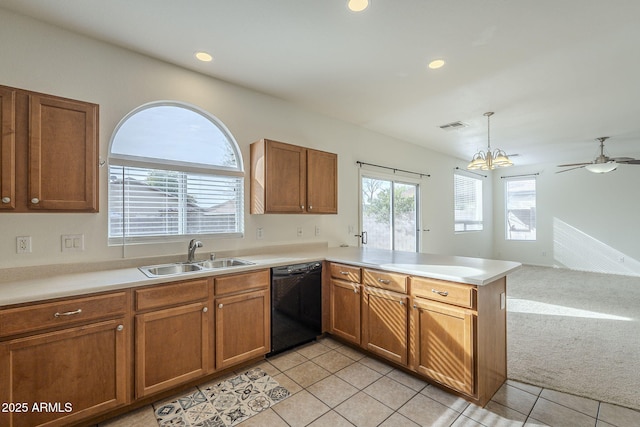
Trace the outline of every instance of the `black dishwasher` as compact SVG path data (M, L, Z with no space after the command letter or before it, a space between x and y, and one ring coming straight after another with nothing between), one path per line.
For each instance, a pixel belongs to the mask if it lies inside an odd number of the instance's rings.
M271 351L268 356L276 354L301 344L312 341L321 334L322 327L321 282L322 264L318 262L306 263L272 268L271 273L272 278L271 289Z

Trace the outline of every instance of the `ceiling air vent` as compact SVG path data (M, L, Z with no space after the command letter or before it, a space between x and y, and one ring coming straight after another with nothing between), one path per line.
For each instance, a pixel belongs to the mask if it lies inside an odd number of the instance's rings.
M455 121L444 125L439 126L441 130L449 131L458 129L466 127L470 126L469 125L463 122L459 121Z

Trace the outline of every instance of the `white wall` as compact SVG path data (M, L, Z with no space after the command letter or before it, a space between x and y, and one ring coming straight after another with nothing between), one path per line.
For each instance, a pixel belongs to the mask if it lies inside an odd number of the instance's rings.
M638 185L640 178L640 167L635 165L620 165L617 170L606 174L594 174L583 169L556 174L558 169L554 163L530 167L515 167L494 172L493 176L494 194L494 254L496 258L514 260L535 265L562 267L579 270L640 276L640 230L639 226L640 196ZM537 177L537 241L505 241L504 221L504 180L499 177L530 173L541 173Z
M100 105L100 155L106 160L110 136L120 119L139 105L156 100L179 100L199 106L222 120L235 137L241 148L246 169L249 159L249 144L263 137L338 153L339 161L339 215L250 215L246 204L245 238L205 241L204 251L223 251L278 244L326 241L331 247L342 244L357 245L356 239L348 232L348 226L358 224L358 181L356 160L430 173L432 177L423 179L424 229L431 229L424 236L423 251L438 253L488 257L492 255L493 230L490 223L483 232L461 235L453 234L453 168L464 165L455 159L339 121L304 110L284 101L258 93L26 18L0 9L0 50L2 57L0 84L96 103ZM103 167L100 171L100 212L96 214L26 214L0 213L0 268L61 263L72 263L186 253L186 241L151 245L130 246L125 249L107 246L107 170ZM60 235L77 233L85 234L85 251L80 253L61 253ZM32 236L33 252L29 254L16 254L15 236ZM485 218L491 218L491 185L488 179L485 186ZM264 240L255 240L256 227L264 228ZM296 237L296 227L303 227L304 237ZM313 231L317 224L323 233L316 238Z

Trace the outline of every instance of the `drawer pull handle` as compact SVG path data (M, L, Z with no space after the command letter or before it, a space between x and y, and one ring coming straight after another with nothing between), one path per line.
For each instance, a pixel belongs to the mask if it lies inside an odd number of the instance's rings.
M223 304L219 304L218 307L220 309L224 308L223 307Z
M116 331L123 331L124 327L121 323L120 325L118 325L116 329L118 330Z
M9 197L3 197L2 199L2 203L7 204L11 202L11 198Z
M340 271L340 274L343 275L349 275L349 272L345 271Z
M39 198L32 198L31 201L32 204L38 204L40 202Z
M441 291L434 289L432 289L432 292L440 295L444 297L448 296L448 292L446 291Z
M208 311L208 308L207 307L203 307L203 310L201 310L205 313L209 312Z
M404 302L401 300L399 300L400 305L403 306L404 306Z
M69 316L78 314L82 313L82 309L78 309L74 311L65 312L61 313L60 312L56 312L54 315L55 318L58 318L62 316Z
M390 280L383 279L381 278L377 278L378 282L385 284L390 284Z

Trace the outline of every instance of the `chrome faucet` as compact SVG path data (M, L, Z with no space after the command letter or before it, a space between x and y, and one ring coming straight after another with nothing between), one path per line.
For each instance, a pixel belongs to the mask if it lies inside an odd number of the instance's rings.
M197 241L196 239L192 239L189 243L188 247L188 251L187 262L192 263L190 262L194 262L194 258L195 250L198 248L204 247L201 241Z

